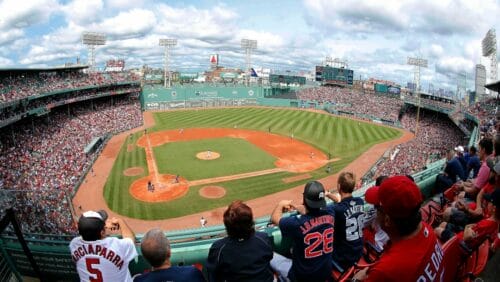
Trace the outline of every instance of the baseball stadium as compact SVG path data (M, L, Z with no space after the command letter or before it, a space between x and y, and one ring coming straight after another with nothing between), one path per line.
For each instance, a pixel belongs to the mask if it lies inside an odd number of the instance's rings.
M458 183L455 177L444 184L442 176L449 176L452 161L477 149L488 175L493 190L499 187L500 174L496 173L500 142L498 132L500 124L498 112L500 81L476 82L482 90L469 96L469 101L421 89L419 80L403 85L383 77L365 79L356 75L359 70L340 60L328 58L309 71L312 75L275 69L260 71L251 64L252 52L257 49L257 40L241 39L246 66L230 68L220 65L218 54L210 56L207 68L200 72L189 72L168 65L169 49L178 43L172 39L160 39L160 47L165 47L165 64L158 68L126 68L125 59L109 59L103 69L95 68L94 48L102 43L104 34L82 33L82 43L89 48L89 62L55 67L0 68L0 281L80 281L74 258L68 247L79 233L79 221L90 211L105 211L106 217L123 220L134 233L137 256L127 264L131 276L147 272L153 266L142 252L141 243L149 229L159 228L170 241L171 266L195 266L206 277L211 277L207 259L214 243L229 235L225 223L227 207L239 199L251 208L254 230L265 233L275 253L290 257L292 242L272 219L281 200L290 200L299 206L306 199L304 185L316 180L323 185L326 193L337 193L340 173L352 172L355 177L354 196L365 200L363 213L374 218L380 207L371 203L365 193L374 187L384 187L375 181L382 176L404 175L412 179L420 191L423 201L419 207L420 219L428 226L438 229L446 220L446 209L454 205L460 184L476 177L470 169ZM466 241L450 240L439 245L447 271L440 281L498 281L497 268L500 258L496 249L500 243L497 225L495 237L482 240L477 247L468 247ZM367 266L372 266L384 257L384 249L375 246L374 232L360 228L365 237L362 260L350 268L340 271L332 270L328 281L352 281L354 275ZM283 217L299 217L300 209L285 209ZM408 58L408 64L424 68L423 58ZM121 230L111 230L109 236L118 238L125 237ZM94 281L103 281L93 268ZM489 140L492 147L489 152L483 140ZM483 46L483 53L489 56L493 52ZM435 281L430 273L423 281ZM328 205L336 205L335 200L327 199ZM487 162L488 155L497 162Z

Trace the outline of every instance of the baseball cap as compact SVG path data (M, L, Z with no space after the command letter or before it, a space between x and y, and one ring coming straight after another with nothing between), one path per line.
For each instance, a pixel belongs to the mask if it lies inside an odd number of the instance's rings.
M365 197L365 201L369 203L378 203L379 201L378 196L378 192L379 186L372 186L366 190L364 197Z
M417 185L405 176L394 176L389 178L388 178L378 187L373 187L368 189L365 194L365 200L369 203L375 205L380 206L385 213L394 218L404 218L408 216L421 205L423 198L420 190Z
M487 201L492 203L494 205L498 207L500 207L500 189L496 188L491 194L484 194L483 198Z
M307 207L317 209L322 208L326 206L325 195L325 190L323 186L320 182L316 181L309 181L305 186L303 194L304 202L306 203Z
M460 146L455 147L454 150L459 152L462 153L464 152L464 147L459 145Z
M87 211L82 214L79 219L78 224L78 229L84 240L98 240L94 237L99 235L102 229L104 229L106 220L108 219L108 215L106 211L102 210L97 211Z

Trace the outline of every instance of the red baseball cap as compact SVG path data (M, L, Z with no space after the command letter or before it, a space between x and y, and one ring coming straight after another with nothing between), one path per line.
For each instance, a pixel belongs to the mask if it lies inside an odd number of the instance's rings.
M369 203L379 203L378 194L378 192L379 186L372 186L366 190L364 197L365 197L365 201Z
M406 176L392 176L394 177L387 178L379 187L375 186L368 189L365 194L365 200L369 203L375 205L380 206L385 213L394 218L403 218L409 216L413 211L419 207L423 201L423 198L420 190L417 185Z

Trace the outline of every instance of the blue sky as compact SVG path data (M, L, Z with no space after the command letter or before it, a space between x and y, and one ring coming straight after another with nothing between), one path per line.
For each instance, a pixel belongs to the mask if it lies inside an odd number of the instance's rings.
M158 38L178 38L178 44L172 52L172 68L181 71L201 71L209 68L209 54L220 54L220 64L229 67L244 67L244 54L240 47L240 39L247 38L258 40L258 49L252 59L254 66L283 70L310 71L327 56L347 60L356 77L389 79L403 84L413 79L412 68L405 64L408 56L421 55L429 60L429 67L422 72L423 87L431 83L436 87L456 90L457 74L465 72L473 79L475 63L484 63L489 70L490 60L481 56L481 40L490 28L500 28L499 12L500 0L462 1L411 0L405 1L392 0L378 1L374 0L234 1L202 0L198 1L102 0L22 0L0 0L0 68L53 66L75 61L78 56L85 63L88 53L81 43L81 32L86 31L107 33L107 45L97 49L96 59L99 66L108 59L125 58L128 67L139 67L145 64L161 68L163 51L158 45ZM468 88L473 88L474 83L472 79L468 81Z

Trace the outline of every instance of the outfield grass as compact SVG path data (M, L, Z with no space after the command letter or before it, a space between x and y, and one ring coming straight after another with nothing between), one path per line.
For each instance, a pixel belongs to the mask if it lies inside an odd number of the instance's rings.
M394 129L313 112L285 109L259 108L232 108L230 109L218 109L174 111L154 113L156 124L151 130L157 131L180 128L209 127L220 127L261 130L267 132L270 128L273 133L289 136L293 133L295 138L314 146L332 157L342 159L333 165L334 172L338 172L374 144L399 137L401 133ZM130 184L136 179L143 176L125 177L122 173L124 169L134 166L142 166L147 171L144 149L137 147L131 152L127 152L127 143L125 143L121 150L106 184L104 191L104 196L110 208L116 212L131 217L145 219L154 219L171 218L212 209L226 205L235 199L247 200L260 197L297 186L306 182L305 180L285 184L281 179L297 174L285 172L221 183L216 184L226 189L226 196L220 199L206 199L199 196L198 192L201 187L190 187L189 193L185 197L164 203L145 203L134 199L128 192ZM324 167L310 173L313 179L317 179L327 176ZM134 142L142 133L137 133L128 142ZM161 172L167 173L169 169L164 169L162 164ZM180 156L176 160L181 163L184 158ZM159 156L155 148L155 156ZM194 168L192 172L200 171ZM225 173L221 175L228 175L233 173ZM168 166L168 159L164 164Z
M190 141L169 143L153 148L159 172L163 174L178 174L189 180L195 180L237 174L273 168L275 168L274 163L276 159L255 145L243 139L225 137L227 138L214 138ZM197 159L196 154L200 152L205 152L209 150L220 153L220 158L208 161Z

